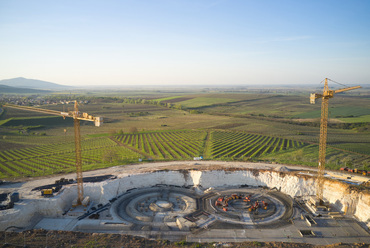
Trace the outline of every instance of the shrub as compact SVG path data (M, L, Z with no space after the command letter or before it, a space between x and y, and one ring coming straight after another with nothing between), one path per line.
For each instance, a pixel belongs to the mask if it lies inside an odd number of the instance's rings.
M184 240L181 241L173 243L177 246L186 246L187 244L188 243Z

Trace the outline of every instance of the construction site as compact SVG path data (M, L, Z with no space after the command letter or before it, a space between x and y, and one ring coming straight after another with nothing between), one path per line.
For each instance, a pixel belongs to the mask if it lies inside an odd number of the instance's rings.
M198 162L172 162L141 164L124 167L117 167L85 173L84 192L84 199L80 205L76 203L78 191L74 174L66 175L62 181L58 177L19 183L6 183L1 186L2 193L16 191L21 196L10 209L0 211L1 230L6 232L35 229L100 233L117 233L143 237L148 239L195 242L232 242L255 241L293 242L320 245L340 243L370 243L370 192L356 190L352 185L366 180L366 177L358 176L345 180L339 171L325 174L323 188L324 204L318 208L315 202L316 184L316 173L314 169L267 164L232 162L196 161ZM42 195L45 188L54 187L60 185L57 191L48 196Z
M86 172L82 175L80 120L94 122L96 127L102 124L103 118L79 112L76 100L73 111L61 112L30 107L7 104L6 107L73 118L75 135L76 173L16 182L3 182L0 186L1 209L0 214L0 230L4 232L4 244L14 244L6 239L10 233L31 230L66 231L89 233L115 233L142 237L148 240L162 240L204 243L208 242L288 242L321 245L341 243L359 243L370 244L370 206L369 179L366 171L356 171L354 175L345 174L351 171L339 171L325 170L328 111L328 100L336 93L359 88L359 86L332 91L328 87L326 78L323 94L311 94L310 102L314 104L316 99L322 98L321 114L319 159L318 168L282 165L271 163L231 162L215 161L202 161L202 157L193 158L195 161L157 162L133 164ZM23 242L26 246L26 237Z

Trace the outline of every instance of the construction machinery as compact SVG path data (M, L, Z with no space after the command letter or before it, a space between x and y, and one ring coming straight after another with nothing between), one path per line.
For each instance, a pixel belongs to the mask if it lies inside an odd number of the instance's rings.
M316 93L312 93L310 96L310 103L315 105L315 99L322 98L321 113L320 129L319 152L318 170L317 179L317 193L316 191L317 201L321 204L323 204L323 185L325 165L327 134L328 112L328 107L329 99L334 97L334 93L335 94L342 92L357 89L362 87L360 86L349 87L345 88L336 90L329 90L328 84L328 80L336 83L336 82L325 77L324 89L322 94Z
M87 113L83 113L79 111L78 107L78 103L79 102L75 101L74 106L74 110L66 112L61 112L53 110L43 109L34 107L17 105L9 104L5 104L2 106L6 107L37 112L42 113L60 116L62 116L64 120L67 116L74 119L75 146L76 160L76 168L78 192L77 205L81 205L83 201L83 185L82 166L81 145L80 124L80 120L89 121L94 122L95 126L101 126L103 122L103 117L95 117Z
M52 197L53 195L53 189L42 189L41 192L41 196L48 197Z

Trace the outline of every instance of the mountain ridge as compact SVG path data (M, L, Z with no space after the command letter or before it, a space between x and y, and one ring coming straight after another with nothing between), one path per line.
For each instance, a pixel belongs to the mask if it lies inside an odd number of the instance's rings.
M0 93L16 93L20 94L29 93L47 93L52 92L48 90L34 89L26 88L14 87L6 85L4 85L0 84Z
M41 80L33 79L29 79L21 77L17 77L19 78L16 78L0 80L0 85L2 85L19 88L37 89L42 90L56 90L60 89L61 90L69 88L72 88L72 86L67 86Z

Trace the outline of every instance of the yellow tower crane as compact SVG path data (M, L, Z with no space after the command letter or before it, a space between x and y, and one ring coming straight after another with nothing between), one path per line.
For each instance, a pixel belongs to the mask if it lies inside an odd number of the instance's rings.
M321 111L320 131L319 150L318 172L317 177L317 190L316 194L318 202L322 205L323 203L323 184L325 165L326 150L327 134L328 112L328 108L329 98L333 98L334 94L354 89L361 88L361 86L357 86L345 88L337 90L329 90L328 84L328 80L333 81L325 77L324 89L322 94L314 93L310 94L310 103L315 105L315 99L322 98Z
M15 105L11 104L4 104L3 106L17 109L31 111L48 114L61 116L65 119L66 117L70 117L74 119L75 146L76 160L77 187L78 189L77 205L81 205L83 200L83 185L82 166L81 145L80 124L80 120L95 122L95 126L101 126L103 122L103 117L95 117L86 113L81 113L78 109L78 104L76 100L74 106L74 111L62 112L26 106Z

